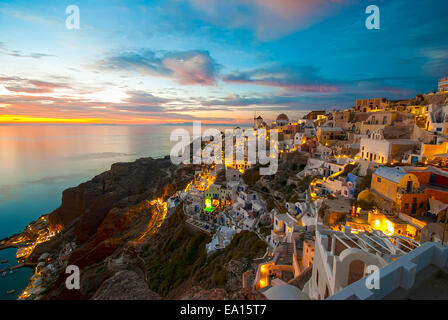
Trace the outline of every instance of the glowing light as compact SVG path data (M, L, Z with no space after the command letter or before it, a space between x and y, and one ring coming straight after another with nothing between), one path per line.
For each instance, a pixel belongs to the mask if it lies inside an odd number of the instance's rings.
M153 214L145 230L137 239L137 241L141 241L149 234L153 234L159 229L163 222L167 213L167 202L163 201L163 199L158 198L151 201L150 205L154 206L156 210L156 214Z
M67 124L74 123L99 123L103 122L99 119L81 118L75 119L77 118L44 118L27 116L15 115L2 115L0 118L0 123L69 123Z
M394 232L394 228L392 224L389 220L386 220L386 229L389 234L393 234Z

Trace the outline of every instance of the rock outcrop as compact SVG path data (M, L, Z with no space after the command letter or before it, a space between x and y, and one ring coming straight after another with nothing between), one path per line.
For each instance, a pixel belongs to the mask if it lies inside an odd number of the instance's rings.
M91 180L76 187L68 189L63 192L62 203L60 207L49 215L49 221L53 224L62 224L65 228L76 221L76 226L75 230L78 243L83 243L96 233L98 227L112 208L124 208L138 203L146 199L152 199L158 195L163 196L164 186L170 184L171 171L175 169L169 158L159 159L143 158L131 163L117 163L112 165L111 170L103 173L95 177Z
M94 300L159 300L161 299L159 295L149 289L144 279L141 278L135 271L124 270L116 273L115 275L103 282L98 290L91 299Z

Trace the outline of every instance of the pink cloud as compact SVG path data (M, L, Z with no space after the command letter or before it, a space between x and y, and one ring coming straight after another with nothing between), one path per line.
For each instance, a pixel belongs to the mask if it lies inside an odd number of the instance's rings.
M217 74L219 69L219 66L210 55L208 51L195 50L176 52L170 52L159 54L149 50L145 50L141 52L127 52L114 56L109 57L98 62L98 67L103 70L125 70L136 71L140 73L153 76L168 77L181 84L186 85L212 85L215 83Z
M8 90L12 92L23 93L31 93L36 94L49 93L54 91L58 89L70 89L67 85L59 83L45 82L47 81L31 80L23 79L19 77L0 77L0 84L4 86Z
M263 40L271 40L276 38L307 27L338 10L342 6L355 0L190 0L190 2L195 8L204 12L209 20L218 24L236 28L241 27L248 27L254 30L259 38Z
M173 54L163 59L163 65L167 68L172 71L174 77L180 84L191 85L189 84L212 85L215 83L215 64L207 53L194 51L192 52Z

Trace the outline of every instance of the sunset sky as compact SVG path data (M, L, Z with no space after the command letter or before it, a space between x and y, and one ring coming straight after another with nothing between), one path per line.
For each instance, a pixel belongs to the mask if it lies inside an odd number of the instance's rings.
M406 98L437 89L437 79L448 75L448 0L408 1L388 0L190 0L132 1L105 0L73 1L4 1L0 2L0 123L113 123L134 124L202 121L214 123L248 123L255 111L266 119L273 120L281 111L296 119L307 110L351 107L357 98L387 97L391 99ZM376 4L381 9L381 30L367 30L365 9L370 4ZM67 30L65 8L76 4L80 10L80 30Z

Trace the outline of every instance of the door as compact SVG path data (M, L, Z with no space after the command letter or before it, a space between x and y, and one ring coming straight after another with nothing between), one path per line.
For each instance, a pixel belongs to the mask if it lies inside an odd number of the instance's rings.
M431 185L435 185L436 181L436 177L438 177L434 174L432 174L430 178L430 183Z
M407 184L407 188L406 190L409 194L412 190L412 181L408 181Z

